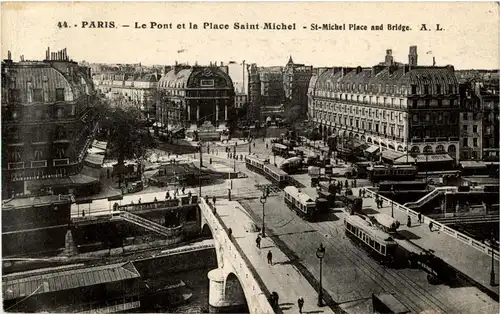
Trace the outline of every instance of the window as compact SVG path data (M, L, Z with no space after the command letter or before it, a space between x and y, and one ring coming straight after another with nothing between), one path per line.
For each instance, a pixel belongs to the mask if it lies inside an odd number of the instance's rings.
M425 84L427 85L424 85L424 94L427 94L425 95L429 94L429 85Z
M439 84L436 85L437 93L437 94L441 94L441 85Z
M468 147L468 140L469 139L465 138L463 140L463 145L461 146L465 147Z
M466 112L464 113L463 114L463 119L464 121L468 120L468 113Z
M440 99L437 100L437 104L440 108L442 105L442 100Z
M413 100L412 104L413 108L417 108L418 100Z
M451 99L450 102L450 107L453 107L455 103L454 104L454 99Z
M430 107L430 100L425 100L425 107L428 108Z
M57 89L56 90L56 101L62 101L66 100L64 98L64 89L59 88Z
M452 94L454 91L454 86L451 84L449 84L449 94Z
M21 97L20 89L11 89L10 92L10 98L12 102L19 102L21 101Z
M417 85L411 85L411 92L412 94L416 94L417 89Z
M476 147L478 146L478 139L477 138L473 138L473 146Z
M473 128L473 132L476 133L477 133L478 129L477 125L474 125Z
M468 131L468 126L467 125L463 125L463 131Z
M41 89L33 89L33 101L36 102L42 102L43 100L43 90Z

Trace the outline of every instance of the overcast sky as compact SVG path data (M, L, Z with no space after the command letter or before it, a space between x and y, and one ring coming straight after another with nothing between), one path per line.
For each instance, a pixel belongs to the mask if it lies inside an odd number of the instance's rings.
M419 64L432 66L432 56L436 58L437 65L453 64L456 69L478 68L499 69L499 4L491 3L275 3L111 3L2 3L2 59L6 58L9 49L16 61L22 54L26 59L39 60L44 58L47 47L54 51L65 48L72 59L79 61L114 63L171 64L175 61L204 64L214 61L257 62L260 66L285 65L290 54L295 62L321 66L370 66L384 60L385 49L392 49L396 61L407 62L409 45L418 45ZM345 31L311 30L311 23L349 24L368 25L384 25L384 31ZM296 23L296 31L262 30L265 22ZM81 29L84 21L114 21L116 29ZM151 22L171 24L175 29L134 29L135 22L149 26ZM260 30L233 30L234 22L260 24ZM203 30L203 22L229 24L230 30ZM389 23L409 25L413 30L406 32L386 30ZM199 30L177 29L177 24L185 23L187 28L189 22L198 24ZM65 21L70 28L58 28L57 23ZM432 31L419 31L424 22ZM438 22L444 31L434 31ZM131 25L127 29L121 25Z

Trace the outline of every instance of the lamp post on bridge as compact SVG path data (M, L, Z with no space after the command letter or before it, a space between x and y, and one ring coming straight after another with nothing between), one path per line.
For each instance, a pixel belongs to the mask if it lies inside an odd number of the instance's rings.
M491 255L491 265L490 280L490 284L491 286L495 286L496 284L495 279L494 260L494 250L493 246L494 240L494 234L492 231L490 243Z
M265 204L267 200L266 197L265 193L263 190L263 194L260 198L260 201L262 204L263 213L262 218L262 237L264 238L266 237L265 232Z
M237 160L236 153L236 143L233 147L233 171L236 172L236 158Z
M325 255L325 248L321 242L319 248L317 248L316 255L317 257L320 261L320 269L319 282L318 301L317 305L320 307L324 306L323 305L322 276L322 262Z

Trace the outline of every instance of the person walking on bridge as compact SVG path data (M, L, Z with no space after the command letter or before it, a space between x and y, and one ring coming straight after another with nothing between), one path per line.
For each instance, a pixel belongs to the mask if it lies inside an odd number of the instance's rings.
M268 264L274 265L273 264L272 260L272 256L273 256L271 251L269 251L267 255Z
M259 234L256 239L256 244L257 248L259 248L260 250L261 246L261 238Z
M299 313L303 314L302 313L302 309L304 304L304 300L301 296L298 300Z

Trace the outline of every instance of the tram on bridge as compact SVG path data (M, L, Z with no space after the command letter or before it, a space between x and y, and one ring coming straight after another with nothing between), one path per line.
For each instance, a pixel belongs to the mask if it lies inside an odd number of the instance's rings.
M300 190L293 186L287 186L284 190L284 201L287 206L294 211L300 216L307 220L312 220L316 215L318 211L317 209L316 202L309 196L305 193L301 192Z
M385 263L392 264L395 260L395 256L398 245L390 235L373 226L372 223L366 220L362 217L358 215L349 215L344 219L344 224L346 235L355 240L359 243L373 255L375 259Z

